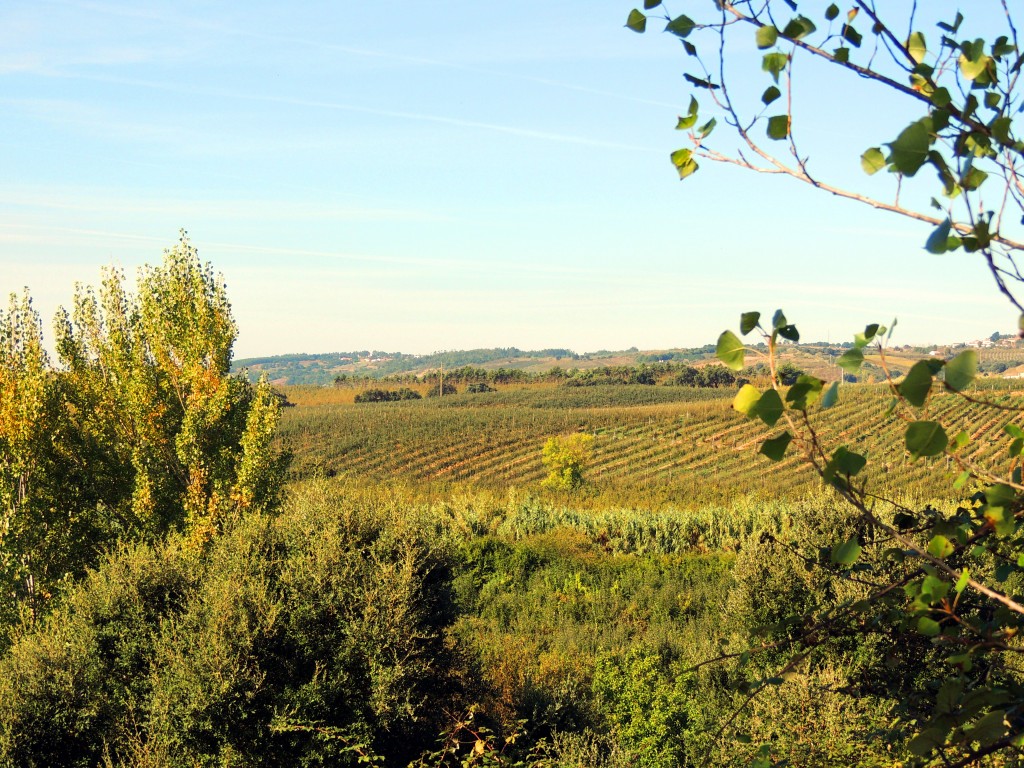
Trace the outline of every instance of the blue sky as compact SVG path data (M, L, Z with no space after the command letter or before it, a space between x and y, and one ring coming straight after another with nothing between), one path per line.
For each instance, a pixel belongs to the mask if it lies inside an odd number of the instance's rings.
M98 282L100 265L154 263L185 227L202 255L224 273L240 329L237 356L374 349L416 352L489 346L653 349L709 343L744 310L782 307L809 339L844 339L868 322L899 318L898 342L924 342L971 338L1014 328L1015 316L997 296L983 267L961 253L935 257L921 249L929 228L821 195L792 182L709 165L684 183L678 182L667 155L686 143L673 124L688 102L682 50L668 35L637 36L622 27L631 5L616 1L389 3L26 2L13 0L0 8L0 288L7 293L27 284L47 322L57 305L69 303L74 281ZM862 179L857 158L864 148L893 138L912 116L880 95L859 118L847 105L861 82L829 83L810 74L797 96L815 107L805 124L837 144L809 141L812 159L838 177L886 195L888 179Z

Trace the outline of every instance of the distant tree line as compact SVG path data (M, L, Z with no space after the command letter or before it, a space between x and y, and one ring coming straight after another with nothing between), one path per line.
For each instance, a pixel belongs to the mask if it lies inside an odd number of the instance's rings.
M390 402L406 400L417 400L423 397L417 392L408 388L402 388L398 390L390 390L378 388L371 388L357 394L354 401L358 403L369 402Z
M722 365L692 366L684 363L660 362L652 364L605 366L585 369L553 367L543 372L530 372L520 369L500 367L492 370L471 366L442 371L432 371L422 375L407 373L378 377L342 374L335 378L335 386L357 388L375 385L356 396L356 402L378 402L411 399L409 395L399 396L400 392L416 394L410 386L428 386L428 396L436 396L443 380L444 394L455 394L460 386L470 393L494 391L494 385L552 383L569 387L585 387L611 385L682 386L708 388L739 386L752 380L766 380L771 372L763 366L755 366L735 374ZM780 383L788 386L794 384L803 371L788 361L776 368ZM404 385L400 390L381 389L380 384Z

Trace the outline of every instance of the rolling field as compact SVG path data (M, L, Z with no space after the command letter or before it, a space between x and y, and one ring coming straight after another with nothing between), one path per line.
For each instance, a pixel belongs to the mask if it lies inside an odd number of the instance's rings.
M284 409L280 433L281 444L293 453L292 476L296 479L322 475L379 481L397 480L413 483L463 483L486 487L534 486L545 477L540 451L548 437L580 431L594 434L593 455L585 473L592 493L644 498L659 495L674 502L691 500L695 503L723 494L800 496L820 482L794 452L778 465L755 453L760 440L771 433L731 409L735 390L637 386L575 388L547 386L397 403L355 404L339 402L347 393L296 387L286 392L297 407ZM903 427L896 416L885 414L892 397L884 385L845 386L835 408L817 415L816 428L828 449L843 445L869 456L868 477L879 487L928 496L945 493L959 469L946 458L910 462L903 448ZM991 463L1005 447L1003 428L1013 413L970 403L957 396L937 393L931 399L929 417L941 420L951 435L970 424L970 442L963 454L973 459ZM1005 382L986 384L977 395L1006 405L1024 405L1024 394ZM940 462L948 472L934 473L934 462Z

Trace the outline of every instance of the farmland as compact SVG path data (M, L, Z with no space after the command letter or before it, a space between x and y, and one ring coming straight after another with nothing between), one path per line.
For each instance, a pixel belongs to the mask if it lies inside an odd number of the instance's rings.
M888 541L859 533L839 498L796 455L774 464L756 451L769 429L732 409L736 386L622 385L571 386L546 380L422 399L356 403L352 387L284 387L274 448L291 454L281 507L242 516L205 544L201 558L184 534L123 546L86 573L36 631L12 631L0 670L0 747L11 765L67 754L137 754L156 749L181 751L181 763L314 764L410 766L488 765L560 768L751 764L762 748L793 765L892 765L892 755L907 752L908 731L885 724L924 716L934 697L916 673L935 654L928 637L911 631L894 644L840 625L835 634L806 645L799 628L866 594L867 584L828 562L835 541L865 535L862 562L887 574ZM864 476L873 490L898 502L877 512L891 525L905 509L951 510L974 489L951 490L958 466L947 456L909 461L886 384L845 384L833 408L814 411L815 428L830 449L842 444L871 458ZM926 414L970 435L958 455L996 468L1005 463L1004 429L1024 399L1016 383L986 378L970 390L977 403L933 387ZM551 437L590 436L579 488L545 487L544 445ZM79 678L52 670L89 670L93 698L104 717L78 724L67 715L82 708ZM766 679L776 688L772 696L750 697Z
M765 431L730 408L734 390L675 387L614 386L582 389L538 386L409 402L354 405L346 402L345 391L291 388L284 391L297 407L284 409L280 435L281 445L293 453L292 476L297 479L321 475L380 481L399 479L411 483L463 483L484 487L535 487L545 475L540 458L542 444L551 436L581 431L594 434L593 458L586 471L591 493L610 499L671 502L691 507L726 492L736 496L764 493L766 473L770 473L770 494L798 498L821 483L796 456L774 466L754 452ZM945 493L956 471L934 473L931 460L907 461L900 433L886 411L890 399L885 384L844 387L838 405L820 416L819 434L828 446L846 445L871 455L872 483L925 497ZM954 428L969 428L971 440L965 454L976 460L990 460L1008 417L1005 412L939 393L932 399L931 412ZM985 396L1004 405L1024 402L1024 391L995 380L986 385Z
M704 663L780 618L826 608L858 588L827 572L809 572L802 557L834 541L844 519L837 496L795 456L775 465L755 452L765 430L731 409L735 390L654 386L565 387L537 385L414 401L354 404L344 389L285 388L293 407L284 409L279 440L293 454L292 487L300 495L316 487L358 509L389 508L400 519L427 526L460 551L459 616L451 628L453 638L473 660L480 711L555 761L538 765L736 765L750 758L746 743L715 738L724 716L742 702L743 679L772 672L774 656L747 667L731 662L705 667ZM772 697L757 699L737 721L736 729L801 765L884 764L891 746L870 736L882 721L917 700L912 682L892 676L883 658L863 647L853 661L841 649L823 650ZM945 458L909 461L886 385L846 385L836 406L815 416L819 436L829 447L844 444L871 457L869 484L911 507L944 506L959 496L950 486L959 469ZM1020 415L935 390L928 415L971 432L964 458L998 466L1004 426ZM581 432L595 436L584 487L572 493L544 489L541 450L547 437ZM1024 393L1008 381L980 381L973 396L1009 408L1024 402ZM917 659L925 648L913 642L902 653ZM863 683L874 677L886 681L879 689ZM837 693L836 688L859 691L852 699Z

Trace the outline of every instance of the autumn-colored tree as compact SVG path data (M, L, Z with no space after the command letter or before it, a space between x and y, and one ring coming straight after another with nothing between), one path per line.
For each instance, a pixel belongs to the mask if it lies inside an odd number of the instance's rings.
M542 460L549 473L544 483L548 487L567 490L574 490L584 483L583 471L591 455L591 447L594 439L593 435L585 433L576 433L571 435L552 437L545 443L542 454Z
M0 353L0 468L3 533L0 556L5 575L5 605L47 596L59 580L71 578L96 561L101 550L120 538L154 539L173 529L187 529L198 547L244 512L273 508L280 492L283 464L270 445L278 417L278 402L265 380L254 386L243 377L230 375L231 352L236 333L223 281L205 265L183 232L180 243L165 252L162 265L141 270L137 295L130 293L120 270L107 269L99 290L78 285L72 312L58 311L55 326L59 367L51 366L44 351L39 320L27 296L12 299L11 310L0 318L3 349Z

